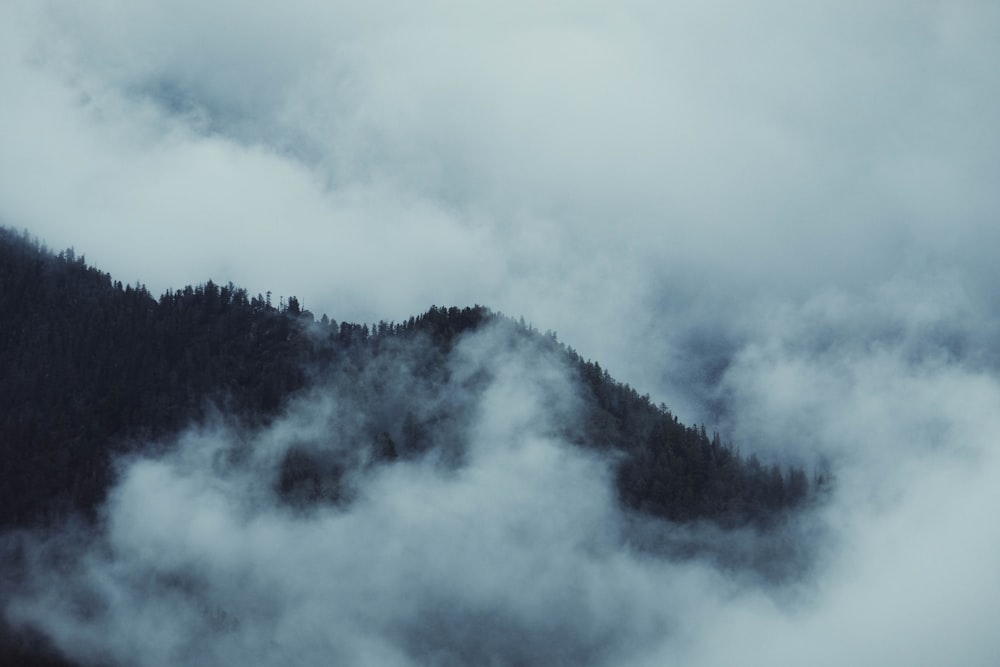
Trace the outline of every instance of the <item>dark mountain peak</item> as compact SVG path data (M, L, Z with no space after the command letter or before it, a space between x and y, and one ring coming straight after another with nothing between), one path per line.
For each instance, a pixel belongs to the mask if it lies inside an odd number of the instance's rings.
M251 429L268 424L302 393L329 386L358 403L365 434L359 447L371 449L372 460L387 461L443 446L442 424L453 423L472 403L441 398L452 379L453 351L460 341L488 326L501 331L510 345L559 359L572 379L582 408L560 416L559 432L578 446L615 453L617 485L622 502L633 509L675 520L710 518L729 524L768 520L806 499L810 486L802 470L784 470L745 458L702 427L685 426L663 406L612 378L596 361L584 360L550 333L542 334L529 325L481 306L431 308L400 323L360 324L313 317L294 296L273 305L270 294L253 296L233 284L206 283L166 292L157 300L141 285L121 285L70 250L54 254L27 235L0 229L0 386L0 445L5 466L0 515L2 526L25 524L74 509L93 514L112 480L112 458L165 438L219 410ZM284 483L314 477L301 471L309 451L300 450ZM464 387L470 397L484 385L482 377ZM416 401L436 395L440 404L432 409Z

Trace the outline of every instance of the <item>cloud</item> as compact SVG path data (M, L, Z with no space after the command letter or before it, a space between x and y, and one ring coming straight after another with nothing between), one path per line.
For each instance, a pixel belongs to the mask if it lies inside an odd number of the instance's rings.
M419 413L452 415L435 427L434 445L422 455L374 464L366 444L386 416L361 408L356 394L328 386L296 402L282 418L256 434L222 421L190 430L162 454L125 459L99 528L8 536L27 564L5 610L9 620L39 629L76 659L140 665L257 663L440 664L716 664L738 660L751 664L882 664L904 660L931 665L949 656L967 664L989 664L1000 650L988 619L997 611L995 563L1000 537L983 515L996 502L1000 468L994 447L1000 390L995 377L935 362L901 372L893 355L805 368L793 355L752 372L757 358L738 361L746 376L768 386L745 412L796 428L795 416L805 412L801 435L836 462L833 496L770 533L675 525L625 514L614 499L610 461L559 438L579 408L575 385L560 358L512 339L502 326L468 336L444 362L452 380L445 385L405 370L397 376L403 392L423 397ZM345 492L335 504L302 504L280 493L281 469L292 450L308 452L314 461L340 460ZM387 363L406 369L423 354L420 347L395 349ZM801 378L815 381L808 392L782 386Z
M168 455L127 460L106 507L101 535L67 531L22 543L31 564L7 612L14 621L37 626L73 657L139 665L230 664L236 659L268 664L341 662L351 664L504 664L603 663L660 632L671 611L647 603L653 573L625 550L607 461L556 439L551 433L578 405L563 361L535 353L495 330L468 338L448 362L455 383L430 389L429 403L462 401L469 382L484 383L481 397L437 439L443 442L466 435L459 466L438 450L390 464L353 468L355 494L347 504L305 508L281 502L274 489L282 459L293 446L348 456L364 442L365 426L350 418L355 397L324 393L301 401L285 417L244 443L238 429L221 425L188 432Z
M4 81L18 103L4 112L8 181L2 216L58 244L75 245L125 280L141 279L157 290L212 278L303 297L308 306L342 319L399 318L438 303L484 302L553 328L636 383L661 384L628 355L647 326L663 330L704 303L716 313L763 292L798 301L829 287L863 288L915 263L947 268L962 263L992 276L988 247L994 239L992 184L997 171L989 114L998 92L990 69L997 49L987 30L993 11L979 2L935 8L892 2L863 8L824 3L808 10L783 1L698 8L683 3L551 6L512 3L461 9L434 4L417 12L382 3L323 5L305 1L254 9L228 3L157 5L108 1L81 7L12 3ZM681 311L642 316L669 295Z
M640 305L659 266L668 278L709 270L719 289L794 284L798 293L847 278L857 283L899 268L884 258L897 249L946 261L975 234L991 233L989 185L997 167L984 132L997 91L988 74L994 42L982 31L991 9L965 2L934 10L898 3L846 10L833 3L805 10L785 3L702 10L681 4L534 8L517 4L461 11L441 5L415 13L378 3L329 7L307 2L253 9L226 3L172 5L170 12L146 3L101 2L84 8L12 6L9 84L15 90L48 89L50 101L26 93L5 127L31 120L38 128L22 152L36 153L40 171L18 177L62 192L60 208L46 212L41 196L8 217L104 254L115 267L141 237L174 235L188 243L194 266L123 264L119 270L165 287L227 269L237 279L297 290L332 312L342 296L328 286L344 280L317 257L295 259L266 253L284 237L315 240L337 259L342 245L381 268L400 255L383 246L382 228L416 229L409 255L432 254L439 240L419 211L435 210L452 237L471 227L484 231L499 275L478 285L477 293L503 309L556 310L560 327L586 331L561 305L562 292L526 306L536 286L568 281L580 293L572 268L593 263L609 287L598 301L613 318L612 294L635 294L631 306ZM425 308L426 293L395 302L365 279L342 291L363 293L374 302L363 314ZM361 191L358 226L338 245L340 195ZM446 267L452 285L468 279L468 266L447 260L427 264ZM550 231L541 249L524 242L538 225ZM474 234L458 247L473 255L485 249ZM226 238L244 228L242 248L226 248ZM453 301L465 296L440 283L436 294ZM59 137L46 156L36 138ZM113 234L135 229L119 246ZM162 151L177 154L156 169ZM82 232L63 232L70 217ZM940 243L946 230L960 245ZM26 143L9 131L5 143Z
M807 464L826 459L838 476L835 497L787 534L817 546L798 584L751 583L717 560L676 561L647 553L648 532L622 522L608 498L604 465L560 444L502 378L465 442L521 443L498 460L477 449L457 477L407 462L357 480L358 489L381 490L346 509L290 517L255 496L244 468L208 474L178 456L133 462L107 512L121 522L129 505L165 513L177 567L123 552L143 546L109 533L68 578L97 599L122 597L124 610L144 599L134 584L159 567L195 572L202 599L172 580L154 589L172 604L136 616L161 638L149 662L164 661L218 605L248 609L247 628L295 618L276 632L305 657L335 650L348 663L404 664L456 645L460 656L557 657L538 637L557 637L575 662L603 664L831 663L993 664L998 660L985 620L995 616L997 534L988 518L997 486L997 203L998 8L986 3L713 3L490 3L477 5L289 2L276 9L227 2L171 4L103 0L84 7L9 1L0 12L0 83L7 93L0 117L0 220L77 251L124 281L143 280L155 290L211 279L302 298L306 308L344 320L402 319L433 304L483 304L531 319L690 422L704 422L747 450ZM118 623L108 614L81 621L66 600L40 598L20 609L84 651L89 630ZM336 550L332 535L391 550L379 579ZM279 656L274 645L248 644L236 627L220 649L201 639L205 654ZM321 402L284 421L324 429L346 414ZM180 452L233 445L236 434L224 429L190 437ZM660 527L656 544L723 539L701 530ZM172 506L206 509L200 534L185 534ZM257 449L278 452L296 439L278 431L258 436ZM207 575L226 558L248 585ZM421 507L467 507L466 512L409 515L412 495ZM344 577L321 584L314 565L332 560ZM530 516L512 492L524 484L524 497L553 515ZM324 638L316 621L329 613L342 638ZM503 530L545 538L510 547ZM133 659L139 630L130 647L91 647ZM521 633L524 655L497 638ZM301 577L282 564L285 555L301 558ZM368 520L395 530L378 535L361 530ZM471 565L477 558L497 569L493 580ZM739 537L747 553L764 554L750 535ZM420 644L432 622L442 644ZM439 545L458 550L438 563Z

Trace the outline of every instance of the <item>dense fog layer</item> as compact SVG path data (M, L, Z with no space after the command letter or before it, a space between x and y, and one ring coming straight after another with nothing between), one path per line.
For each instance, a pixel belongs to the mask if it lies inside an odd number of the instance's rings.
M994 110L1000 97L1000 6L991 3L691 2L422 4L289 2L269 9L228 2L94 2L81 5L13 0L0 9L0 83L8 93L0 114L0 222L27 229L58 249L70 245L123 281L142 280L155 291L208 279L301 298L308 309L344 320L401 319L435 304L486 304L548 329L691 424L704 422L747 451L835 473L833 496L771 536L720 534L710 527L655 525L621 514L609 485L609 463L564 443L550 421L573 413L574 393L558 363L505 357L467 420L450 423L456 445L439 456L375 466L352 460L349 502L310 511L277 502L264 479L285 449L319 437L348 448L356 406L337 390L302 401L269 431L250 435L225 420L191 430L168 455L124 462L103 533L17 536L37 570L5 613L43 629L71 654L134 664L205 663L496 664L997 664L1000 652L991 620L1000 616L1000 533L990 515L1000 495L996 185L1000 172ZM493 365L489 341L474 339L456 366Z
M327 386L296 402L285 416L262 432L248 433L224 421L188 432L163 455L123 460L120 479L107 504L99 534L66 526L57 532L25 534L9 541L28 562L23 585L7 608L10 619L40 629L73 657L133 665L301 664L442 665L491 664L616 664L649 654L665 640L691 633L691 613L701 616L740 586L695 558L672 563L649 550L671 538L672 527L622 515L611 484L610 460L559 438L581 409L566 360L510 340L510 328L498 327L467 336L447 360L447 385L416 378L400 364L400 390L422 392L415 411L455 416L434 429L432 446L418 458L375 461L364 429L371 407L359 404L355 394ZM325 481L342 487L332 503L303 501L278 493L282 464L293 447L317 461L338 461L339 478L327 473ZM678 543L693 544L692 535L673 535ZM733 539L752 540L752 531Z
M995 308L993 248L1000 242L994 185L1000 175L993 109L1000 100L998 6L970 0L916 5L906 0L870 4L767 2L556 3L504 2L461 8L439 3L404 9L392 2L318 3L302 0L252 9L239 2L92 2L85 5L13 0L3 6L0 77L11 101L0 109L0 219L60 249L71 245L126 283L141 279L154 292L211 279L299 298L314 312L349 321L400 320L430 306L485 304L554 331L619 376L699 422L686 379L674 387L695 347L723 342L771 308L800 307L818 295L840 292L847 299L909 279L954 277ZM633 352L640 344L660 360L652 365Z
M137 665L323 664L396 665L532 664L635 665L680 661L690 664L876 664L888 662L990 664L999 653L991 628L1000 590L993 569L1000 539L978 518L997 502L998 464L990 441L998 425L996 381L936 360L914 367L890 352L825 365L790 354L757 370L763 352L748 354L736 366L766 389L750 411L763 423L778 419L834 462L834 494L773 528L729 531L706 524L675 525L623 512L613 491L611 458L560 439L580 409L579 388L563 358L510 339L510 328L490 327L465 337L447 361L448 384L419 378L400 363L400 392L419 392L417 412L448 414L423 454L394 460L376 456L366 426L372 408L344 389L326 385L296 401L280 419L262 431L248 431L222 416L124 462L98 529L70 525L6 536L5 549L25 565L4 612L14 624L39 630L69 655L86 662ZM306 453L336 491L305 498L280 492L282 469L291 450ZM795 386L804 376L817 388L807 394ZM790 415L808 414L809 430Z

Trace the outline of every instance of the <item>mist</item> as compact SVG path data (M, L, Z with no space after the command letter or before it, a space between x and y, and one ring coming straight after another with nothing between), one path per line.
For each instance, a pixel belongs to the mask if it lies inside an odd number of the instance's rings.
M21 587L7 608L8 618L42 631L71 656L102 663L143 665L194 664L384 664L613 664L657 642L719 576L695 561L673 564L629 547L631 528L623 519L611 481L611 461L557 437L582 408L566 361L511 340L508 328L494 327L466 337L446 362L452 381L443 385L400 372L401 391L423 390L414 408L422 414L443 410L453 417L422 456L375 465L366 449L366 412L353 393L326 386L294 403L279 421L252 435L221 418L185 433L161 455L121 461L120 478L104 509L99 534L77 532L71 525L56 533L27 533L14 544L27 564ZM342 462L341 490L333 503L303 502L278 490L282 464L291 448ZM394 354L396 360L418 357L425 342ZM670 588L672 603L663 606L656 590Z
M757 403L738 412L785 424L784 434L758 433L753 421L740 427L771 442L808 437L802 449L827 456L837 477L831 494L773 527L726 530L710 524L674 524L623 510L615 495L612 457L565 439L566 425L580 416L580 388L564 357L512 337L510 328L495 324L465 336L443 363L448 382L414 372L428 345L418 339L391 352L386 363L400 368L383 410L393 412L392 395L407 396L419 415L442 415L431 444L414 457L379 457L370 443L375 414L346 386L320 384L267 428L250 430L219 415L123 461L97 527L66 525L5 536L4 547L21 565L4 613L13 624L43 633L62 651L85 664L171 665L286 664L580 664L587 665L687 663L876 664L889 662L991 664L1000 650L992 629L999 584L993 570L1000 539L978 517L996 502L999 466L992 448L1000 392L994 379L939 360L910 363L893 351L821 364L793 352L762 354L745 353L726 378L736 388L751 376ZM304 497L281 487L290 452L306 456L335 489ZM352 382L378 382L380 368Z
M367 441L365 409L334 385L298 402L269 429L253 434L222 416L122 466L98 535L65 530L4 537L30 564L5 616L39 630L80 661L128 664L470 664L998 664L999 532L991 516L1000 487L996 184L1000 178L994 111L1000 98L1000 7L980 2L758 3L487 3L476 6L290 2L275 10L228 3L93 2L83 6L14 0L0 9L0 171L0 222L28 230L55 247L72 246L114 277L162 290L209 279L300 298L312 312L352 321L400 320L435 304L485 304L557 332L563 340L689 423L704 423L749 454L833 472L832 495L767 536L652 522L625 513L614 501L610 462L567 442L557 425L575 413L573 381L556 360L498 351L488 335L470 338L449 362L459 374L487 368L488 388L478 399L400 377L401 390L424 396L426 410L457 414L425 457L375 466L353 445ZM311 509L281 500L270 485L286 451L303 448L345 473L341 501Z

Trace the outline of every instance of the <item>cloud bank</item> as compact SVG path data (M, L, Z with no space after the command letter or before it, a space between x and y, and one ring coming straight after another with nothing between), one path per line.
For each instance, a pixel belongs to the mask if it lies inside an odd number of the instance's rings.
M610 460L559 437L580 406L565 360L510 341L507 331L493 328L466 337L445 363L453 382L429 384L401 371L401 386L422 389L428 412L441 409L455 417L435 430L434 445L419 457L373 460L366 412L352 393L326 387L297 401L279 421L256 433L222 419L191 430L159 452L123 461L99 528L8 535L4 547L23 563L4 613L15 625L39 630L67 654L87 664L171 665L288 664L424 665L661 664L821 664L991 664L1000 653L992 628L1000 586L994 570L1000 537L983 518L998 499L1000 467L994 448L1000 389L995 379L934 361L902 371L894 353L831 367L790 354L758 370L759 355L748 353L736 366L766 387L749 413L796 428L795 415L806 412L802 438L834 459L837 482L832 497L770 531L725 531L706 525L675 525L625 513L616 501ZM282 471L291 451L306 452L317 467L340 474L333 503L302 502L281 492ZM809 380L808 394L794 385Z
M689 3L562 4L501 3L461 9L444 3L409 9L382 2L319 4L305 0L267 9L222 1L170 5L102 0L84 7L12 1L4 10L3 85L10 94L0 122L5 178L0 217L59 246L74 245L123 281L143 280L155 291L208 279L301 297L312 310L351 321L406 317L432 304L484 303L554 329L625 378L676 399L663 377L632 358L635 344L661 340L661 356L685 355L684 336L696 325L722 328L721 316L759 299L799 304L822 289L862 290L900 276L958 269L990 295L998 151L991 112L998 100L996 9L984 3L854 5L728 2L702 8Z
M988 622L997 616L999 534L989 516L999 487L996 226L1000 148L993 118L1000 95L1000 8L982 2L763 3L488 3L484 5L289 2L277 10L229 2L156 4L103 0L82 6L14 1L0 9L0 83L8 93L0 114L0 220L29 230L56 247L72 245L118 279L145 281L154 291L211 278L302 298L306 307L345 320L402 319L431 305L483 303L559 331L560 337L689 422L706 422L747 450L808 464L826 460L838 476L834 496L787 539L816 540L808 576L765 585L707 559L678 561L646 552L609 499L605 465L563 445L501 387L462 437L473 452L459 474L407 463L369 474L349 508L298 517L264 503L249 483L251 464L207 472L190 451L227 451L239 437L226 429L191 434L176 455L128 464L108 510L108 531L65 576L91 603L56 596L44 586L15 609L79 653L123 661L162 665L186 645L207 665L250 654L264 664L288 651L356 664L505 663L687 664L996 664L1000 650ZM139 506L160 514L162 534L127 513ZM257 435L262 452L292 446L288 435ZM244 630L271 627L277 644L255 644ZM146 584L166 602L140 612ZM118 626L134 619L134 634L93 633Z

